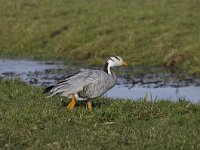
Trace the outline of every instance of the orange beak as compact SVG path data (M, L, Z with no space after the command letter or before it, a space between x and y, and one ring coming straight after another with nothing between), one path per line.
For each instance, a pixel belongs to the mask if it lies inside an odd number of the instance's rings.
M122 65L127 67L129 65L125 62L122 62Z

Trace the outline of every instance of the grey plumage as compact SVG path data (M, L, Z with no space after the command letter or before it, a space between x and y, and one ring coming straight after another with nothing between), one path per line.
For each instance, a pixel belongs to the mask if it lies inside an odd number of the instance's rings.
M91 99L94 98L101 96L116 84L116 76L114 72L112 72L112 68L118 66L127 66L127 63L124 62L121 57L117 56L114 57L110 57L104 66L104 70L93 70L87 69L81 70L77 73L71 76L66 77L65 80L58 83L54 86L47 87L44 91L43 93L51 92L49 97L56 95L58 95L65 96L69 98L71 97L72 99L70 103L68 104L67 108L71 110L73 109L76 103L76 99L79 100L87 100L87 106L90 111L92 108Z
M49 89L47 88L45 92L49 92L48 91L51 93L50 97L56 95L67 96L67 97L73 94L77 94L79 98L85 99L90 98L94 98L98 97L102 95L111 88L115 85L116 81L116 76L112 71L112 75L107 74L105 71L97 70L92 70L86 69L88 70L83 70L72 76L68 77L63 81L54 86L49 87Z

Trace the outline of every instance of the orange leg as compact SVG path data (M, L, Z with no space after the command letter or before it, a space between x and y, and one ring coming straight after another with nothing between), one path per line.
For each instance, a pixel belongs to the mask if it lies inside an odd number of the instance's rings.
M92 108L92 104L90 100L88 100L87 103L87 107L91 112Z
M76 103L76 100L74 94L72 94L72 99L70 103L69 103L67 107L69 110L73 110L74 107Z

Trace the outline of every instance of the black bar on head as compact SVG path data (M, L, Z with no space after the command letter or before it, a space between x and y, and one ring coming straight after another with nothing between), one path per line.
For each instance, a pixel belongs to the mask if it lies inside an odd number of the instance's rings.
M120 61L120 59L116 56L114 57Z
M110 60L114 61L111 57Z

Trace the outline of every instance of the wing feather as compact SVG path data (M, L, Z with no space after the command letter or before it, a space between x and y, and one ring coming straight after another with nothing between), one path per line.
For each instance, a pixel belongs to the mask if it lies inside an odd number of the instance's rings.
M84 90L82 90L77 94L82 98L94 98L98 97L102 95L115 85L116 81L117 80L113 78L109 75L108 77L107 75L107 78L102 77L97 79L89 84L84 86L83 89Z
M67 95L65 96L75 93L77 93L83 90L84 86L91 84L98 83L97 81L100 80L98 81L102 80L108 76L108 77L111 76L107 74L103 71L97 70L84 70L77 73L72 76L68 77L64 80L60 82L56 85L50 90L51 96L57 95L58 94Z

